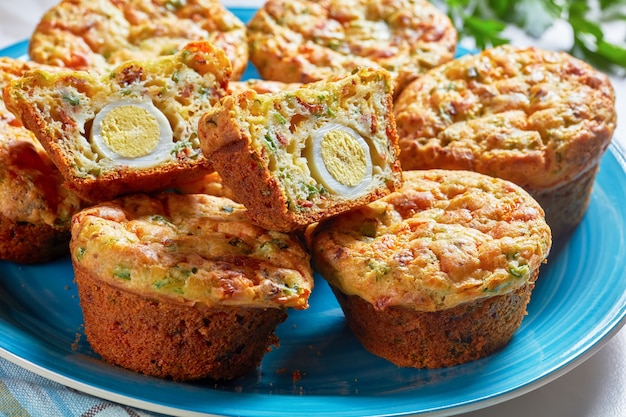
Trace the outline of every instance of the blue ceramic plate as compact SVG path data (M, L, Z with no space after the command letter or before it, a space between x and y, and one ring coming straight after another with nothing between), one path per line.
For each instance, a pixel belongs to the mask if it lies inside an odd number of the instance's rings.
M279 326L280 347L267 354L257 372L228 383L182 383L148 377L103 363L87 344L82 327L82 317L69 258L39 266L23 266L0 262L0 355L40 375L87 393L124 404L173 415L284 416L306 413L312 416L447 415L470 411L505 401L545 384L581 363L613 336L624 322L626 314L626 275L624 261L626 257L626 159L622 150L613 144L603 159L588 211L583 221L566 241L556 243L547 264L542 270L524 321L510 343L502 350L484 359L451 368L435 370L401 369L365 351L346 327L341 311L324 280L317 279L309 310L291 312L288 320ZM23 42L0 51L2 55L16 57L26 55L27 42ZM234 10L244 20L248 20L252 10Z

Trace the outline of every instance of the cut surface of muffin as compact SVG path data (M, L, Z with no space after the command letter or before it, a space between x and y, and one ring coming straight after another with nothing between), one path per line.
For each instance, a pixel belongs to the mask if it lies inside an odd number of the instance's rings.
M128 61L105 75L83 71L63 71L51 73L43 70L31 71L8 85L4 92L4 99L7 106L29 130L34 133L63 175L68 186L90 202L105 201L122 194L155 191L183 181L191 181L213 171L200 149L197 134L197 126L200 116L219 102L226 93L231 67L224 52L207 42L188 43L178 54L149 61Z
M235 197L247 207L253 220L265 228L286 231L298 229L323 218L366 203L389 193L401 183L401 172L397 157L397 139L392 112L391 89L389 75L385 70L363 68L344 75L306 85L292 90L263 94L250 90L224 99L221 106L204 115L200 121L199 132L202 149Z

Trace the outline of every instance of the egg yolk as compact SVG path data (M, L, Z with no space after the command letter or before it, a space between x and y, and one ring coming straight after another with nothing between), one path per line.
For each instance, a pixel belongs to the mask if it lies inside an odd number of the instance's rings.
M100 134L105 145L114 152L124 157L131 158L136 158L149 154L156 149L160 140L160 131L159 124L154 116L145 109L137 106L129 105L123 105L110 110L102 120L100 126Z
M343 130L335 129L329 131L323 136L320 148L322 160L329 174L341 184L351 187L354 187L362 182L366 174L367 163L365 153L361 146L350 134Z
M110 163L122 166L141 168L153 166L169 159L175 146L172 128L166 116L151 102L117 101L109 104L99 111L94 119L91 134L92 145L97 153L103 157L108 159Z
M321 127L311 134L304 154L307 159L312 176L330 193L347 197L354 197L366 192L372 184L373 165L369 146L366 140L353 129L344 125L332 122Z

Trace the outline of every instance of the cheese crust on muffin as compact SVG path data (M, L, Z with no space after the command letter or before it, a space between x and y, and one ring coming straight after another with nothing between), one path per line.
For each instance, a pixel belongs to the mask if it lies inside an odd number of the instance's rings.
M299 229L321 219L369 202L389 193L401 184L401 172L397 157L397 139L393 117L390 77L387 71L379 68L372 69L362 68L351 73L304 85L300 88L275 93L259 94L252 90L224 98L222 105L202 117L199 128L202 149L237 200L246 206L253 221L265 228L284 231Z
M219 103L220 98L226 95L231 69L224 52L208 42L188 43L178 54L149 61L127 61L105 76L92 72L67 70L53 73L41 70L32 71L8 85L4 92L5 104L39 140L63 175L69 188L91 202L105 201L119 195L165 188L179 182L194 180L212 171L212 167L201 151L197 134L197 124L201 115Z
M226 198L200 194L163 193L152 197L142 194L131 195L82 210L73 218L71 249L73 263L99 279L119 288L148 297L170 299L187 304L199 304L207 306L234 306L264 308L306 308L313 283L308 254L296 238L284 233L265 230L250 223L244 206Z
M598 165L611 140L616 124L615 95L609 78L589 65L563 52L550 52L535 48L502 46L458 59L428 72L406 88L394 104L401 153L400 158L404 170L438 168L471 170L513 181L527 190L541 203L556 237L578 223L584 214Z
M126 0L62 0L42 16L30 39L29 55L35 62L81 70L94 69L105 73L127 60L147 60L176 53L189 41L209 41L225 51L233 67L233 78L239 78L245 70L248 60L246 28L243 22L217 0L158 1Z
M309 0L269 0L258 11L248 24L248 37L250 48L250 58L263 78L288 82L311 82L352 70L357 67L370 67L378 64L391 72L395 93L402 90L405 85L427 70L442 64L452 59L456 50L457 32L448 17L427 1L417 0L354 0L348 1L326 0L321 1Z
M547 256L551 245L551 232L544 219L544 213L538 203L519 187L510 182L467 171L426 170L404 172L404 184L401 189L381 199L323 222L315 229L312 250L314 266L332 285L349 295L357 295L381 310L393 306L425 311L436 311L485 298L510 292L529 282Z

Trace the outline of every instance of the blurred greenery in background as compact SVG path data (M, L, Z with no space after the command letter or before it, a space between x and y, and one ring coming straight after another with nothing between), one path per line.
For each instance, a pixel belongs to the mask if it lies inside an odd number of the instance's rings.
M500 0L434 0L433 3L441 6L452 20L458 31L461 38L468 38L473 40L477 48L483 49L509 42L505 29L510 25L514 25L530 37L539 38L558 22L567 24L571 27L572 40L566 51L575 56L610 74L624 77L626 73L626 29L626 0L522 0L518 1ZM618 34L617 39L611 35Z

